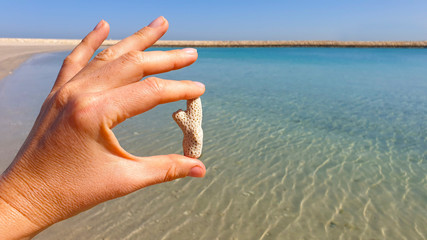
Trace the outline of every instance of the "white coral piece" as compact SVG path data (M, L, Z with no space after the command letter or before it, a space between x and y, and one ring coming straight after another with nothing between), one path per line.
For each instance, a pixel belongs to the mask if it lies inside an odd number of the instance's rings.
M171 115L183 132L184 135L183 140L183 145L184 155L188 157L194 158L198 158L201 156L203 144L203 131L201 126L202 124L202 104L200 98L194 98L196 99L187 100L187 111L180 109Z

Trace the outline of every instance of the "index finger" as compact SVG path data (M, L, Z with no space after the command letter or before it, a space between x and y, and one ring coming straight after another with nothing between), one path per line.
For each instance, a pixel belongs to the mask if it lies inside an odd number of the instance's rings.
M154 77L150 77L142 81L134 83L104 92L99 100L109 104L105 104L103 115L112 120L109 127L112 128L128 118L138 115L151 109L160 104L196 98L202 95L205 91L205 85L199 82L187 81L180 81L166 80Z

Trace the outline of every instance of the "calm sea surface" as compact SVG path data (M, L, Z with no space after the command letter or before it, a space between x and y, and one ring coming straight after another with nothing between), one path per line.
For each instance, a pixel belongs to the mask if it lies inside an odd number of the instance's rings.
M84 213L55 225L39 235L36 239L427 239L427 49L338 49L316 48L199 48L199 60L188 68L160 75L164 78L197 80L206 83L207 92L202 98L204 114L203 124L205 139L202 160L208 168L205 179L184 179L147 188L122 198L102 204ZM29 60L10 76L0 82L0 168L4 171L26 136L54 80L66 53L40 54ZM173 153L181 153L181 132L170 116L173 112L186 106L184 101L160 106L145 114L128 120L116 128L115 132L123 147L132 153L140 156Z

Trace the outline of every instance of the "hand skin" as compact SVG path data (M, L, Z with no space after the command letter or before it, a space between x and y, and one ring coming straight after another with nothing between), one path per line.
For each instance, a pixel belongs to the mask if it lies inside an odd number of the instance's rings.
M168 30L168 22L163 17L159 17L150 24L133 35L102 51L91 61L89 60L109 34L109 24L102 20L65 59L52 90L43 104L39 115L28 137L12 163L0 177L0 239L23 239L30 238L55 223L75 215L105 201L126 195L147 186L188 176L203 177L206 171L205 166L198 160L175 154L149 157L139 157L131 155L122 148L111 129L124 120L147 111L159 104L199 97L205 90L204 85L198 82L166 80L150 77L140 81L143 77L186 67L196 61L198 55L195 49L143 52L160 38Z

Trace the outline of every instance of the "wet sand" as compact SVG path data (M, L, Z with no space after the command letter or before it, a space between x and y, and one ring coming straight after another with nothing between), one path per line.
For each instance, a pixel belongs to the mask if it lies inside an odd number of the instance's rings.
M231 239L426 239L426 211L424 207L427 183L425 177L426 148L425 133L419 129L427 129L425 85L423 76L427 76L425 50L399 49L206 49L199 49L200 62L183 71L176 71L160 76L169 79L190 79L203 81L209 89L203 97L205 145L202 160L209 171L204 179L184 179L150 187L121 198L104 203L88 211L54 225L38 235L36 239ZM0 113L0 147L0 170L18 150L38 113L40 106L51 87L66 52L35 55L24 63L10 76L0 82ZM160 106L138 117L129 119L113 129L120 143L130 153L139 156L147 156L181 152L182 133L171 117L171 113L186 106L184 101Z
M20 65L24 62L30 57L34 54L45 52L50 52L59 51L70 50L75 46L71 45L14 45L0 44L0 80L9 75Z

